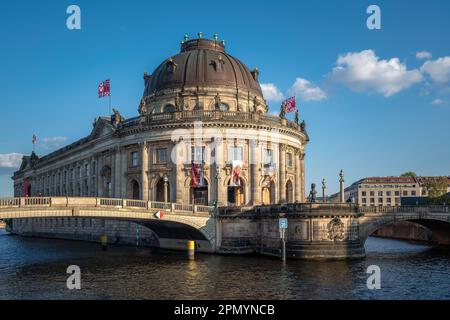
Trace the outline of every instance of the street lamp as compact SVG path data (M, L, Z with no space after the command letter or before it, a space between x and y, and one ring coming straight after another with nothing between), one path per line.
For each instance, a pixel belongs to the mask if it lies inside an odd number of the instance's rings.
M163 179L164 183L164 202L167 203L168 201L168 183L169 179L166 174Z
M216 166L215 175L216 185L215 199L214 203L215 211L216 215L218 215L218 205L219 189L220 171L220 167L218 166Z

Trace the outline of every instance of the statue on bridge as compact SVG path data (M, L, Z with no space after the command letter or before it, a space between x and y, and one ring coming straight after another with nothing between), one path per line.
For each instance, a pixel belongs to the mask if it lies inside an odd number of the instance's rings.
M311 185L311 189L310 193L308 197L308 202L313 203L317 202L317 191L315 190L316 186L315 183L312 183Z

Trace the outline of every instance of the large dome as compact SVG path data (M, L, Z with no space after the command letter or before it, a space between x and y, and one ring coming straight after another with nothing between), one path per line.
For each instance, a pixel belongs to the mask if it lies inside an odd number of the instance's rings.
M234 89L241 93L247 93L252 96L263 96L258 80L258 69L251 71L239 60L225 52L225 45L217 40L204 39L200 38L198 39L184 41L181 46L181 52L178 54L168 59L158 66L151 76L147 76L144 97L156 94L162 90L169 89L180 89L183 91L190 88L209 87L223 87Z

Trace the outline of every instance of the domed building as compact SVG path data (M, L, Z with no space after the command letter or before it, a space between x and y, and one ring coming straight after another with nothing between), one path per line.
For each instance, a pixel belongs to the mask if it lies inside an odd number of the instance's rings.
M144 73L144 93L138 109L139 116L125 120L116 109L111 117L101 117L95 120L91 135L41 158L34 154L24 157L21 168L13 175L15 196L58 196L122 198L175 203L213 205L217 201L220 206L237 206L305 201L304 150L309 140L304 124L287 120L283 117L268 115L268 107L258 81L259 72L257 68L251 70L239 60L226 52L224 42L217 39L203 39L199 33L199 38L191 40L185 38L181 45L181 52L165 60L150 74Z

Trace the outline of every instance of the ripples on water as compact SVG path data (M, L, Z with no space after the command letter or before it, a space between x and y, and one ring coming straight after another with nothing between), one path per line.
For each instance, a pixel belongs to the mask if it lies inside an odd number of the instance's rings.
M285 266L277 259L258 256L239 256L197 255L195 261L190 261L180 252L153 252L148 248L111 247L105 252L100 250L99 245L80 242L23 238L7 235L0 230L0 299L450 299L450 255L448 251L384 239L370 238L366 243L367 258L362 260L325 262L309 261L289 261ZM79 265L82 271L82 291L70 291L66 289L67 267L72 264ZM371 265L378 265L382 272L382 289L371 291L366 288L366 268Z

